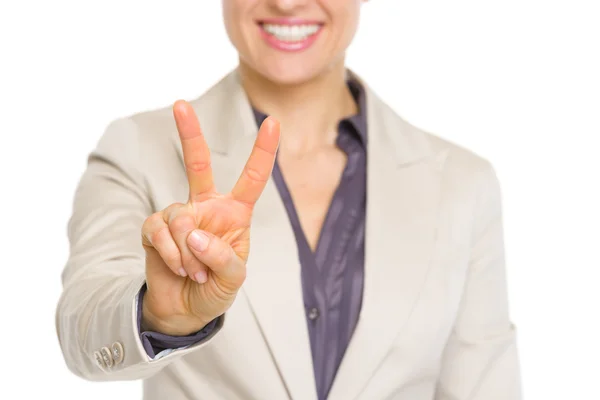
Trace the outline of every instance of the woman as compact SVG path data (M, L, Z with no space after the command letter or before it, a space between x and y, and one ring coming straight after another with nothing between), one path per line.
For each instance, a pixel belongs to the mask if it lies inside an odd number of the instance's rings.
M519 398L519 377L515 335L507 311L499 186L488 161L406 123L384 104L359 77L346 69L343 56L356 31L361 5L360 0L223 0L224 21L230 38L239 53L239 67L193 103L178 101L174 107L135 115L112 123L95 150L78 188L70 226L71 254L64 272L64 290L57 312L58 333L66 361L72 372L91 380L144 379L144 399L296 399L507 400Z

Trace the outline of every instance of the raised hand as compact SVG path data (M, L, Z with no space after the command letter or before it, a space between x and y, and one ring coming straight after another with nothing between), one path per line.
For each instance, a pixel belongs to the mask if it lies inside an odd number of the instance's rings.
M246 276L246 263L250 248L250 222L254 205L259 198L271 174L279 141L279 123L270 117L266 119L259 130L255 144L240 177L231 192L227 194L216 193L210 160L210 152L192 107L184 101L179 101L172 107L182 146L189 185L189 201L185 204L173 204L147 218L142 229L142 242L146 252L146 274L147 288L143 302L143 320L144 328L172 335L186 335L199 330L215 318L223 314L231 305Z

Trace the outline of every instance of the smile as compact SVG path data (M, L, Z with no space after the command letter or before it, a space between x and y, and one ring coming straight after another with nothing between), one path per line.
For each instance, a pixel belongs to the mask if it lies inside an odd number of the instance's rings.
M295 19L278 19L276 20L267 20L259 22L259 26L263 37L270 46L279 50L288 51L298 51L307 49L314 43L322 29L323 25L319 23Z

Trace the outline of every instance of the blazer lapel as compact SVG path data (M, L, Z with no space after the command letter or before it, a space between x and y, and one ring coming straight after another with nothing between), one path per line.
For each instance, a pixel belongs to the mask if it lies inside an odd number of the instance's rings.
M270 179L254 210L251 228L251 248L247 268L247 277L240 294L246 296L290 396L294 399L317 400L309 337L305 317L301 284L300 268L295 237L284 206L274 182ZM240 82L238 72L234 71L200 98L192 103L196 111L211 152L211 159L217 190L226 194L231 190L238 178L249 156L256 137L257 127L251 107ZM181 156L181 149L179 143L177 147Z
M357 326L338 372L329 396L330 400L347 400L356 398L375 372L408 320L426 278L434 248L441 188L441 174L425 137L397 116L371 92L367 91L367 111L369 130L367 180L367 200L365 262L365 279L362 308Z
M260 200L256 205L251 232L251 247L247 277L244 287L244 291L260 324L262 332L268 344L291 398L313 400L317 399L309 336L305 316L301 283L301 270L295 237L288 219L288 216L274 183L270 179Z

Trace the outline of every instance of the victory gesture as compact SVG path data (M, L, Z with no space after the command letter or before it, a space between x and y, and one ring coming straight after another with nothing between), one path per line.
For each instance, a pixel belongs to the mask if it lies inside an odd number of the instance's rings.
M250 247L250 222L254 205L259 198L271 174L280 135L278 122L271 118L266 118L259 131L253 149L239 179L229 194L216 193L210 159L210 152L193 109L186 101L179 101L172 107L182 146L190 193L187 204L174 204L146 219L142 229L142 242L146 252L146 274L147 288L143 302L143 320L144 328L172 335L186 335L199 330L215 318L223 314L231 305L246 276L246 264Z

